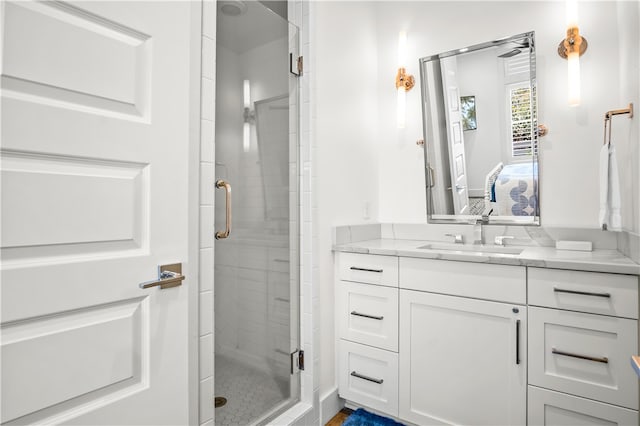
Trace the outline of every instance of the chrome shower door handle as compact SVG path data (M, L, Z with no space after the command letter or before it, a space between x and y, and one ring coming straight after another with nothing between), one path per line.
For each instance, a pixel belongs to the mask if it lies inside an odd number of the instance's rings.
M225 190L226 214L226 222L225 231L219 231L215 233L215 239L223 239L228 238L231 231L231 217L232 213L231 208L231 187L229 183L222 179L218 179L215 184L218 189L222 188Z

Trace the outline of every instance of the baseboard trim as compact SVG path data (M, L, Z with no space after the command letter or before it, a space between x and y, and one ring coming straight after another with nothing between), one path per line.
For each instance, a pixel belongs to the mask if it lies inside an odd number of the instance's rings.
M485 190L481 188L479 189L472 189L470 188L468 192L469 197L484 198L485 194Z
M345 400L339 397L338 393L338 389L339 388L335 387L320 397L320 413L321 425L325 425L343 408L345 404Z

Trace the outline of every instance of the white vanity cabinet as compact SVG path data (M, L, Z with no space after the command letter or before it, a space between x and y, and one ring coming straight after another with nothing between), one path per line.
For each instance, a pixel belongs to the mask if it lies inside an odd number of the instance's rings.
M637 425L639 403L638 380L630 365L630 357L638 351L638 276L535 268L529 267L529 368L528 421L530 425L600 424Z
M639 425L639 382L630 364L631 355L638 354L638 276L462 261L346 253L336 253L336 312L337 316L339 395L349 401L413 424L558 425Z
M398 258L394 256L381 256L361 254L340 253L337 262L336 312L339 338L338 355L339 395L348 400L394 416L398 414Z
M447 424L524 425L526 421L527 310L525 303L526 287L524 267L420 259L400 258L400 334L399 357L400 362L399 417L416 424ZM488 297L496 300L482 300ZM510 300L517 303L503 303Z

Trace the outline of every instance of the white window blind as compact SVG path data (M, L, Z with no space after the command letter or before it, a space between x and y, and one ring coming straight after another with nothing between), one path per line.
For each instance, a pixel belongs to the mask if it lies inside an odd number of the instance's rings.
M530 59L529 55L524 54L520 54L510 58L506 58L504 62L505 70L505 75L508 81L511 78L518 78L522 79L522 77L528 78L530 70Z
M535 88L533 92L528 84L525 85L522 84L510 86L508 91L509 95L510 113L511 123L510 127L512 144L512 157L530 156L537 153L537 149L536 138L534 138L534 131L537 127L537 120L533 113L535 110Z

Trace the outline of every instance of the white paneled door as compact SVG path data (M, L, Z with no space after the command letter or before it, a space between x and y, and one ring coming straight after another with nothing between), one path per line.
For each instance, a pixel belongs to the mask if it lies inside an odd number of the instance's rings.
M1 418L2 424L58 423L73 424L188 424L187 334L187 290L198 283L189 276L187 238L189 114L194 111L189 92L191 3L187 2L132 2L92 1L83 3L3 1L1 5L2 57L2 147ZM182 262L186 280L174 288L139 288L139 283L158 279L158 265Z
M455 56L445 58L441 58L442 76L445 88L444 98L447 129L449 133L449 148L448 146L450 164L452 196L455 214L469 215L469 199L466 166L464 139L462 122L459 90L457 80L457 64Z

